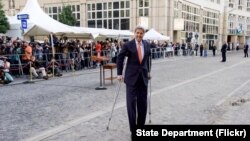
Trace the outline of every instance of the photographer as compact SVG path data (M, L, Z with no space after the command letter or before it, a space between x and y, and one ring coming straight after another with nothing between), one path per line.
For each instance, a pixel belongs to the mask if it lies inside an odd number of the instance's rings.
M4 84L8 84L14 81L13 77L11 76L9 72L10 64L7 60L7 57L0 57L0 59L4 59L2 60L0 60L0 66L1 78L4 82Z
M37 74L40 72L42 73L42 77L43 79L48 80L48 77L44 67L38 62L34 56L31 56L31 62L30 60L31 65L30 72L38 79L41 77Z
M53 73L54 70L54 75L59 77L63 75L61 72L62 72L59 67L60 67L60 64L58 62L57 63L55 59L52 59L48 68L48 72L49 71ZM52 62L53 64L54 62L54 68L53 66Z

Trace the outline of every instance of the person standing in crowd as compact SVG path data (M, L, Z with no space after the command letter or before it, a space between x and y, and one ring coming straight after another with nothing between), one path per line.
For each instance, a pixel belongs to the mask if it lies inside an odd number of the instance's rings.
M220 62L226 62L226 54L227 48L227 44L224 40L224 44L223 44L221 49L222 57L222 61Z
M213 56L217 55L216 54L216 46L213 42L212 44L212 48Z
M239 42L237 42L236 45L236 49L238 52L239 48Z
M118 81L122 81L124 76L124 81L126 85L127 112L128 114L129 124L130 130L132 134L131 135L132 140L134 140L135 134L136 126L140 127L144 125L146 120L147 108L147 94L148 80L150 79L151 55L150 45L147 41L143 40L142 41L145 31L144 27L138 26L134 30L135 38L125 44L124 44L118 56L117 61L117 69ZM123 69L123 64L125 56L128 56L127 62L127 66L125 72L125 76L122 75Z
M208 45L208 43L205 43L204 46L204 57L207 57Z
M201 44L200 47L200 55L202 58L203 54L203 44Z
M102 50L100 42L98 40L95 47L95 49L97 53L97 57L100 57L101 55L101 48Z
M97 57L101 57L102 46L100 42L98 40L95 46L95 50L97 54ZM98 62L97 60L96 64L99 68L101 62L99 60Z
M247 43L244 45L244 57L248 57L248 49L249 47Z
M195 53L196 57L198 54L198 50L199 46L197 42L195 45Z
M32 52L32 48L33 47L29 46L28 42L25 41L23 45L24 49L24 53L22 57L22 61L26 63L27 62L30 60L31 60Z
M116 43L111 43L111 56L112 60L111 58L112 62L112 63L116 63L116 59L117 57L116 56L117 52L117 48L115 44Z
M186 50L185 52L186 46L187 45L183 42L181 47L182 51L182 55L185 56L186 56Z

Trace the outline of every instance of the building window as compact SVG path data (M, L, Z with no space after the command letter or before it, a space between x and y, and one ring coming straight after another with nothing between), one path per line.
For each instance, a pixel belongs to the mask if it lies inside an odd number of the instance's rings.
M104 11L103 14L103 18L107 18L107 11Z
M95 4L92 4L92 11L96 10L95 9Z
M114 2L113 5L113 9L119 9L119 2Z
M129 11L131 10L126 10L126 17L130 17L130 12Z
M53 17L52 18L56 20L58 20L58 16L57 15L53 15Z
M125 30L129 29L129 23L130 25L129 19L121 19L121 23L120 21L121 25L121 30Z
M126 1L126 8L130 8L130 5L129 1Z
M109 2L108 5L108 9L112 9L112 2Z
M51 17L56 20L59 20L59 14L61 14L63 7L64 6L58 6L56 7L45 7L45 13L46 13ZM80 26L80 5L70 5L72 13L72 14L76 19L77 21L76 26ZM91 19L91 16L88 12L88 18ZM88 6L89 10L91 7L89 4Z
M112 11L108 11L108 18L112 18Z
M57 13L57 7L53 7L52 10L53 8L53 13Z
M119 19L114 19L113 22L114 20L113 25L113 29L119 30L120 28L119 27L120 23L119 25Z
M174 2L174 8L177 9L178 9L178 1L176 0Z
M208 11L204 11L203 14L203 33L210 34L218 34L219 20L219 13L212 12Z
M178 5L178 1L176 0L174 2L174 18L179 18L179 12Z
M88 4L87 6L87 10L90 11L91 11L91 4Z
M250 0L247 0L247 8L250 8Z
M232 14L228 16L228 34L236 34L236 29L235 31L236 25L235 23L236 19L236 15L232 15Z
M44 8L45 13L49 13L48 10L48 8Z
M119 18L119 11L113 11L113 17L115 18Z
M80 20L80 13L78 13L76 14L77 18L75 19Z
M120 3L120 7L123 8L125 7L124 1L121 1Z
M248 35L249 37L250 33L250 17L247 17L246 22L247 25L246 30L246 35Z
M130 13L130 5L129 0L125 0L121 1L103 2L99 2L88 4L87 5L87 13L91 13L92 14L88 14L88 21L90 21L88 27L103 28L114 29L118 29L129 30L129 23ZM94 4L96 7L96 9L93 8ZM147 10L146 13L148 13Z
M97 16L98 20L100 18L102 18L102 12L97 12Z
M93 19L91 17L91 13L89 11L88 13L88 19Z
M149 0L139 0L139 4L138 13L139 16L143 16L148 17L149 15Z
M58 7L58 13L61 13L62 9L62 7ZM80 11L80 10L79 9L79 11Z
M72 12L76 11L75 5L71 5L71 8Z
M242 0L239 0L238 5L242 5L242 3L243 5Z
M125 17L125 15L124 10L120 10L120 17L122 17L120 18Z
M88 27L95 28L95 20L89 20L88 23Z
M77 5L77 11L80 11L80 5Z
M143 9L139 9L139 16L143 16L144 14L143 13Z
M107 3L103 3L103 10L107 10Z
M102 27L107 28L107 20L104 20L103 23L104 26Z
M108 29L112 29L112 20L108 20Z
M97 10L102 10L102 3L97 3Z
M184 30L190 32L198 32L199 30L200 17L199 10L198 8L194 7L184 4L182 6L182 17L185 21L184 23L185 27L184 25ZM178 16L178 9L175 9L176 15L177 18ZM204 18L203 20L205 20Z
M102 20L97 20L97 28L102 28Z

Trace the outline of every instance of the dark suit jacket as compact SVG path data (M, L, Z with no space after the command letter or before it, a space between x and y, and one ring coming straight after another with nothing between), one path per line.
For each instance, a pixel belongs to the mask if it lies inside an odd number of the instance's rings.
M135 39L132 40L123 45L122 49L119 54L117 60L117 73L118 75L122 75L123 68L123 64L125 56L128 56L127 65L127 67L125 71L125 76L124 81L127 85L134 86L136 83L140 73L141 75L142 73L143 80L145 85L147 86L148 82L148 73L150 72L151 62L151 55L150 44L146 41L143 40L142 42L144 47L144 56L141 64L140 65L138 55Z
M248 51L249 46L248 45L244 45L244 50L247 51Z
M222 49L221 47L221 52L226 52L227 50L227 44L223 44Z

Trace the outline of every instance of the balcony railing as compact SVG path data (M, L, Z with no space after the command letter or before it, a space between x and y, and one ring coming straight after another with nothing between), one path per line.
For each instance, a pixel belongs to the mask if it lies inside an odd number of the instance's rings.
M245 33L245 31L240 31L240 32L236 29L228 29L228 34L239 35L244 35Z

